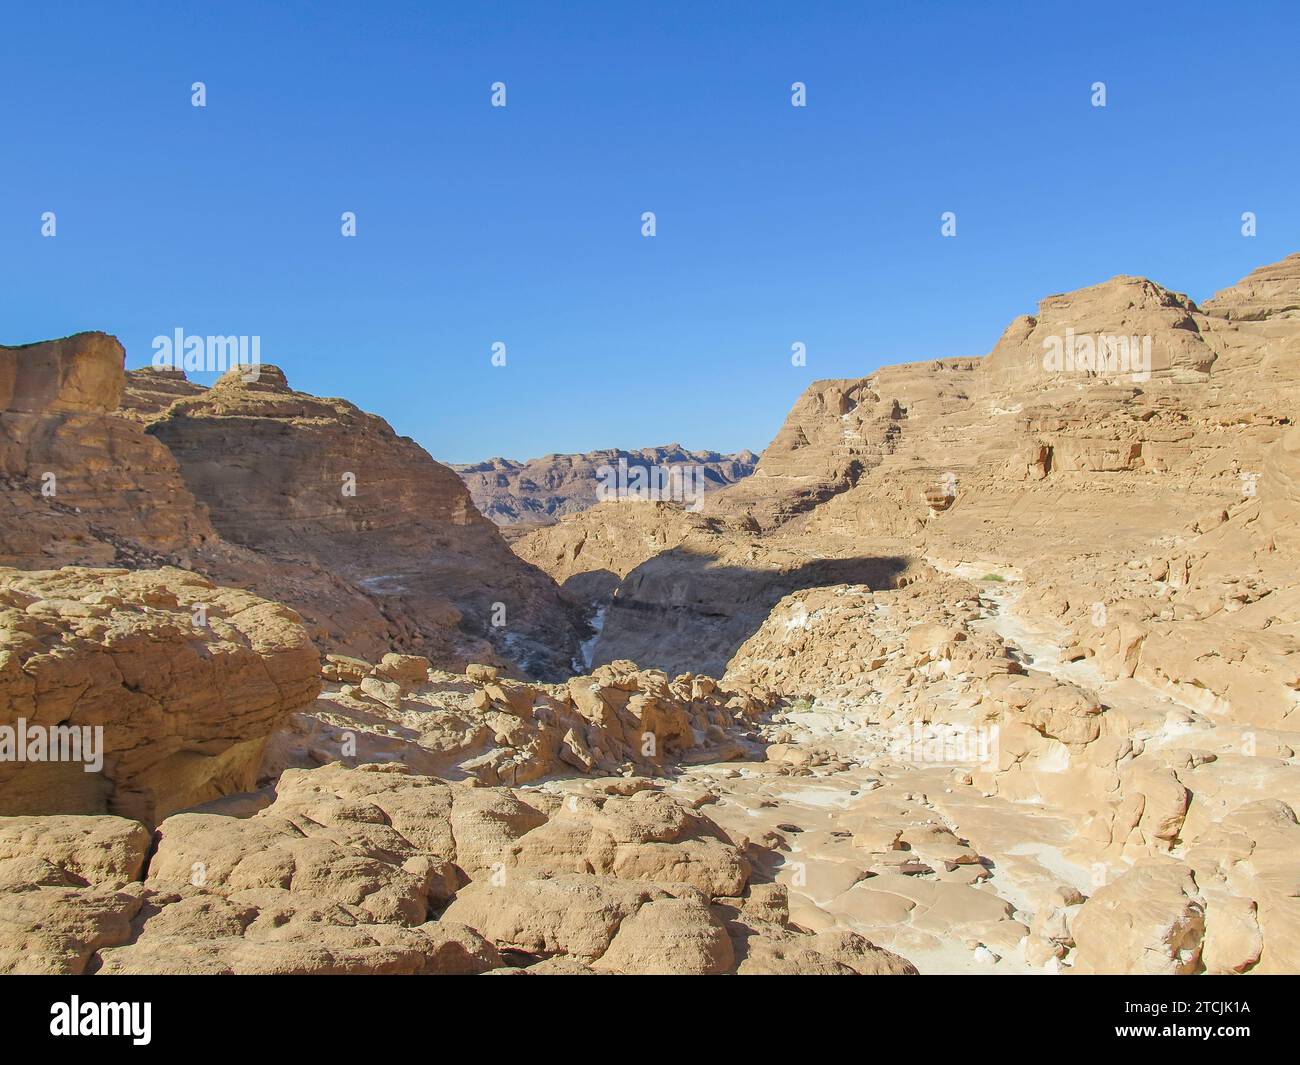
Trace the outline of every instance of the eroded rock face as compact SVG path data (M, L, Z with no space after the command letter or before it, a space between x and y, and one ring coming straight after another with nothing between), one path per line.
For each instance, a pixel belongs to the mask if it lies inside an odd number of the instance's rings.
M523 663L545 677L569 674L582 632L580 620L546 577L519 561L474 509L459 479L381 421L339 401L320 401L291 392L278 369L261 365L256 380L237 369L217 399L179 372L149 368L124 374L122 346L105 334L85 333L61 340L0 350L0 564L33 569L60 565L179 566L287 603L300 611L313 639L331 650L377 659L390 649L418 652L456 669L472 660ZM162 440L177 408L189 404L194 441L177 444L186 459L185 471ZM207 505L191 491L190 481L215 498L225 536L214 528ZM360 475L359 496L342 496L344 471ZM347 470L324 470L336 458Z
M637 471L663 471L664 484L654 481L654 490L668 492L659 498L694 504L695 498L683 499L682 495L711 492L741 480L752 472L758 456L746 450L729 456L711 451L695 451L674 444L631 451L612 449L576 454L555 454L523 462L502 458L452 467L466 483L476 506L487 518L501 525L548 525L565 516L596 506L602 486L618 491L638 490ZM624 474L629 484L618 482ZM669 480L674 470L678 481Z
M1285 971L1295 913L1272 889L1296 869L1283 853L1300 787L1295 687L1300 590L1295 579L1296 387L1300 380L1300 327L1291 301L1296 256L1256 272L1203 307L1152 282L1128 276L1043 301L1037 314L1014 321L989 357L891 366L859 380L813 383L747 481L714 494L691 520L630 508L616 535L600 537L587 513L521 540L517 548L607 609L592 658L671 655L675 668L701 668L690 654L720 655L713 635L753 609L725 657L724 685L776 691L790 706L759 725L767 742L765 778L724 778L718 816L734 801L749 823L798 844L812 887L785 878L798 919L810 927L852 927L940 972L987 966L1125 971ZM1150 366L1053 365L1053 339L1134 336ZM904 560L890 581L806 580L820 567L866 558ZM866 791L851 846L820 807L831 789ZM987 757L943 759L949 742L994 735ZM770 602L752 603L776 561L796 578ZM1004 917L980 911L968 881L1018 905ZM937 921L932 907L942 893L963 921ZM807 798L768 778L807 778ZM1273 878L1247 885L1257 859ZM957 880L937 893L917 876ZM703 769L689 768L683 787L699 786ZM1265 817L1258 804L1272 800L1285 811ZM1086 910L1078 945L1070 926Z
M1295 253L1279 262L1260 267L1235 285L1219 292L1202 306L1206 313L1238 321L1260 321L1272 318L1293 318L1300 314L1300 253Z
M551 580L513 554L490 522L477 512L461 479L408 438L398 437L384 421L341 400L317 398L291 389L279 369L261 364L254 376L237 367L202 394L176 401L148 425L148 433L165 443L178 462L187 485L207 508L223 538L258 552L286 557L335 573L374 597L384 615L413 635L398 650L441 653L439 631L461 627L474 637L497 642L500 652L551 679L571 673L581 634L579 618L561 597ZM329 645L346 639L347 614L331 620L327 604L314 604ZM420 646L420 633L431 629L429 644Z
M267 741L293 711L310 704L319 690L317 654L294 613L284 607L175 569L136 572L72 567L56 571L0 570L0 720L11 748L0 762L0 812L8 814L111 812L153 823L171 811L254 786ZM64 758L54 761L56 745Z
M0 346L0 410L25 413L105 413L116 409L121 396L122 382L119 370L123 361L123 351L116 339L101 333L84 333L57 340L15 347Z
M17 817L0 826L0 966L50 972L911 972L1267 973L1300 971L1297 674L1296 395L1300 331L1288 297L1289 259L1224 292L1204 308L1149 281L1124 277L1049 300L1009 328L991 357L892 366L858 380L811 385L751 478L711 494L699 514L657 504L591 508L518 541L519 553L552 574L572 597L604 608L590 673L557 685L522 681L493 661L489 643L446 642L457 663L394 651L424 620L393 609L387 646L325 657L323 696L290 716L256 775L262 789L168 816L149 851L140 825L114 818ZM179 381L143 383L135 416L155 426L180 422L191 404L220 451L240 418L296 434L303 410L347 423L349 411L295 392L276 373L191 396ZM66 695L60 648L95 662L106 600L61 594L53 607L17 601L4 613L15 648L40 635L32 668L0 670L21 692ZM1045 365L1052 336L1152 336L1150 376ZM276 580L291 603L355 516L331 501L318 525L276 540ZM256 535L272 536L277 503L254 481L240 488ZM390 505L377 538L409 552L425 540L403 541ZM272 555L227 545L226 566ZM381 429L356 431L382 453Z
M178 400L200 395L206 390L202 386L190 381L184 370L168 367L150 367L127 371L119 412L124 416L133 418L147 424L164 415L170 406Z
M749 479L707 497L700 528L674 527L653 556L665 516L629 509L619 536L597 542L586 515L523 539L517 549L592 602L611 602L591 660L615 656L645 661L652 648L683 648L663 668L720 670L711 635L721 619L744 614L773 567L798 574L863 560L903 559L897 579L917 560L1029 568L1056 584L1073 572L1101 574L1103 585L1125 586L1138 565L1154 574L1213 564L1210 533L1238 511L1244 523L1229 555L1255 557L1265 543L1254 535L1262 525L1285 540L1288 523L1267 513L1290 495L1285 473L1275 468L1287 445L1275 449L1294 415L1286 399L1300 378L1300 329L1285 311L1257 321L1204 313L1191 300L1141 278L1121 277L1090 288L1044 300L1036 316L1016 320L989 357L897 365L858 380L813 383L800 399ZM1128 374L1093 365L1051 366L1052 340L1118 337L1150 338L1150 366ZM1281 291L1292 271L1291 260L1260 272L1269 291ZM1116 601L1115 592L1096 588L1080 606ZM690 632L700 634L701 658L689 658ZM797 576L776 598L817 581ZM730 652L758 628L747 622ZM1202 536L1202 550L1183 548ZM594 546L589 562L577 552Z

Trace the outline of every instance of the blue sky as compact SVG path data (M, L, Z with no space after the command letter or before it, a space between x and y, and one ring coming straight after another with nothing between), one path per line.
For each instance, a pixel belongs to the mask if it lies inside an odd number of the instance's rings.
M1032 311L1039 298L1121 273L1143 274L1200 299L1300 247L1297 10L1295 3L1189 4L1153 11L1126 4L514 3L48 4L0 7L0 342L14 344L100 328L123 339L130 367L147 364L156 334L255 334L298 389L346 398L382 415L444 462L667 443L725 450L764 446L809 380L860 375L888 362L987 352L1012 316ZM940 237L941 212L957 212L957 237ZM357 238L340 236L341 212L358 214ZM1241 213L1257 212L1258 237L1241 237ZM807 83L807 108L790 106L792 82ZM191 107L191 83L206 82L207 108ZM489 106L494 81L507 83L507 107ZM41 237L42 212L57 213L57 237ZM641 237L641 212L656 212L657 236ZM1107 107L1091 107L1091 84L1106 82ZM792 343L807 345L807 367L790 365ZM507 344L507 366L490 365L493 342Z

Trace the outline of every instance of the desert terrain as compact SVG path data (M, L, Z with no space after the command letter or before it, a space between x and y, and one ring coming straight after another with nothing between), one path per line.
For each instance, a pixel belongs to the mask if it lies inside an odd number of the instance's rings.
M1300 972L1300 412L1300 253L1258 269L1200 304L1149 279L1123 275L1043 300L1009 325L988 355L891 365L858 379L809 382L760 456L657 447L449 467L352 402L300 393L275 365L235 368L209 387L167 368L130 370L114 336L91 332L0 351L0 972L63 974L1256 974ZM699 497L600 499L597 470L619 462L700 467Z

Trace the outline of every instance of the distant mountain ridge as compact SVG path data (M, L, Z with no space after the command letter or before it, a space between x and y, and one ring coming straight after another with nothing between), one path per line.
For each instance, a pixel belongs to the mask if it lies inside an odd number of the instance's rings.
M479 463L456 465L452 467L464 480L478 509L497 525L552 524L564 516L586 510L598 502L603 470L626 468L693 469L703 490L710 492L738 482L752 473L759 457L747 449L733 454L690 450L676 443L636 450L604 449L585 453L551 454L526 461L495 457Z

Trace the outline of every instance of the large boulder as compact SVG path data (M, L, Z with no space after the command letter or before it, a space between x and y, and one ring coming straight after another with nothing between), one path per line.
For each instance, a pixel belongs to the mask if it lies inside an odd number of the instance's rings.
M0 814L116 813L153 823L177 809L254 787L266 742L292 712L312 702L319 690L318 655L292 610L241 591L220 587L192 573L172 568L144 571L71 567L55 571L0 570L0 742L9 742L8 758L0 762Z

